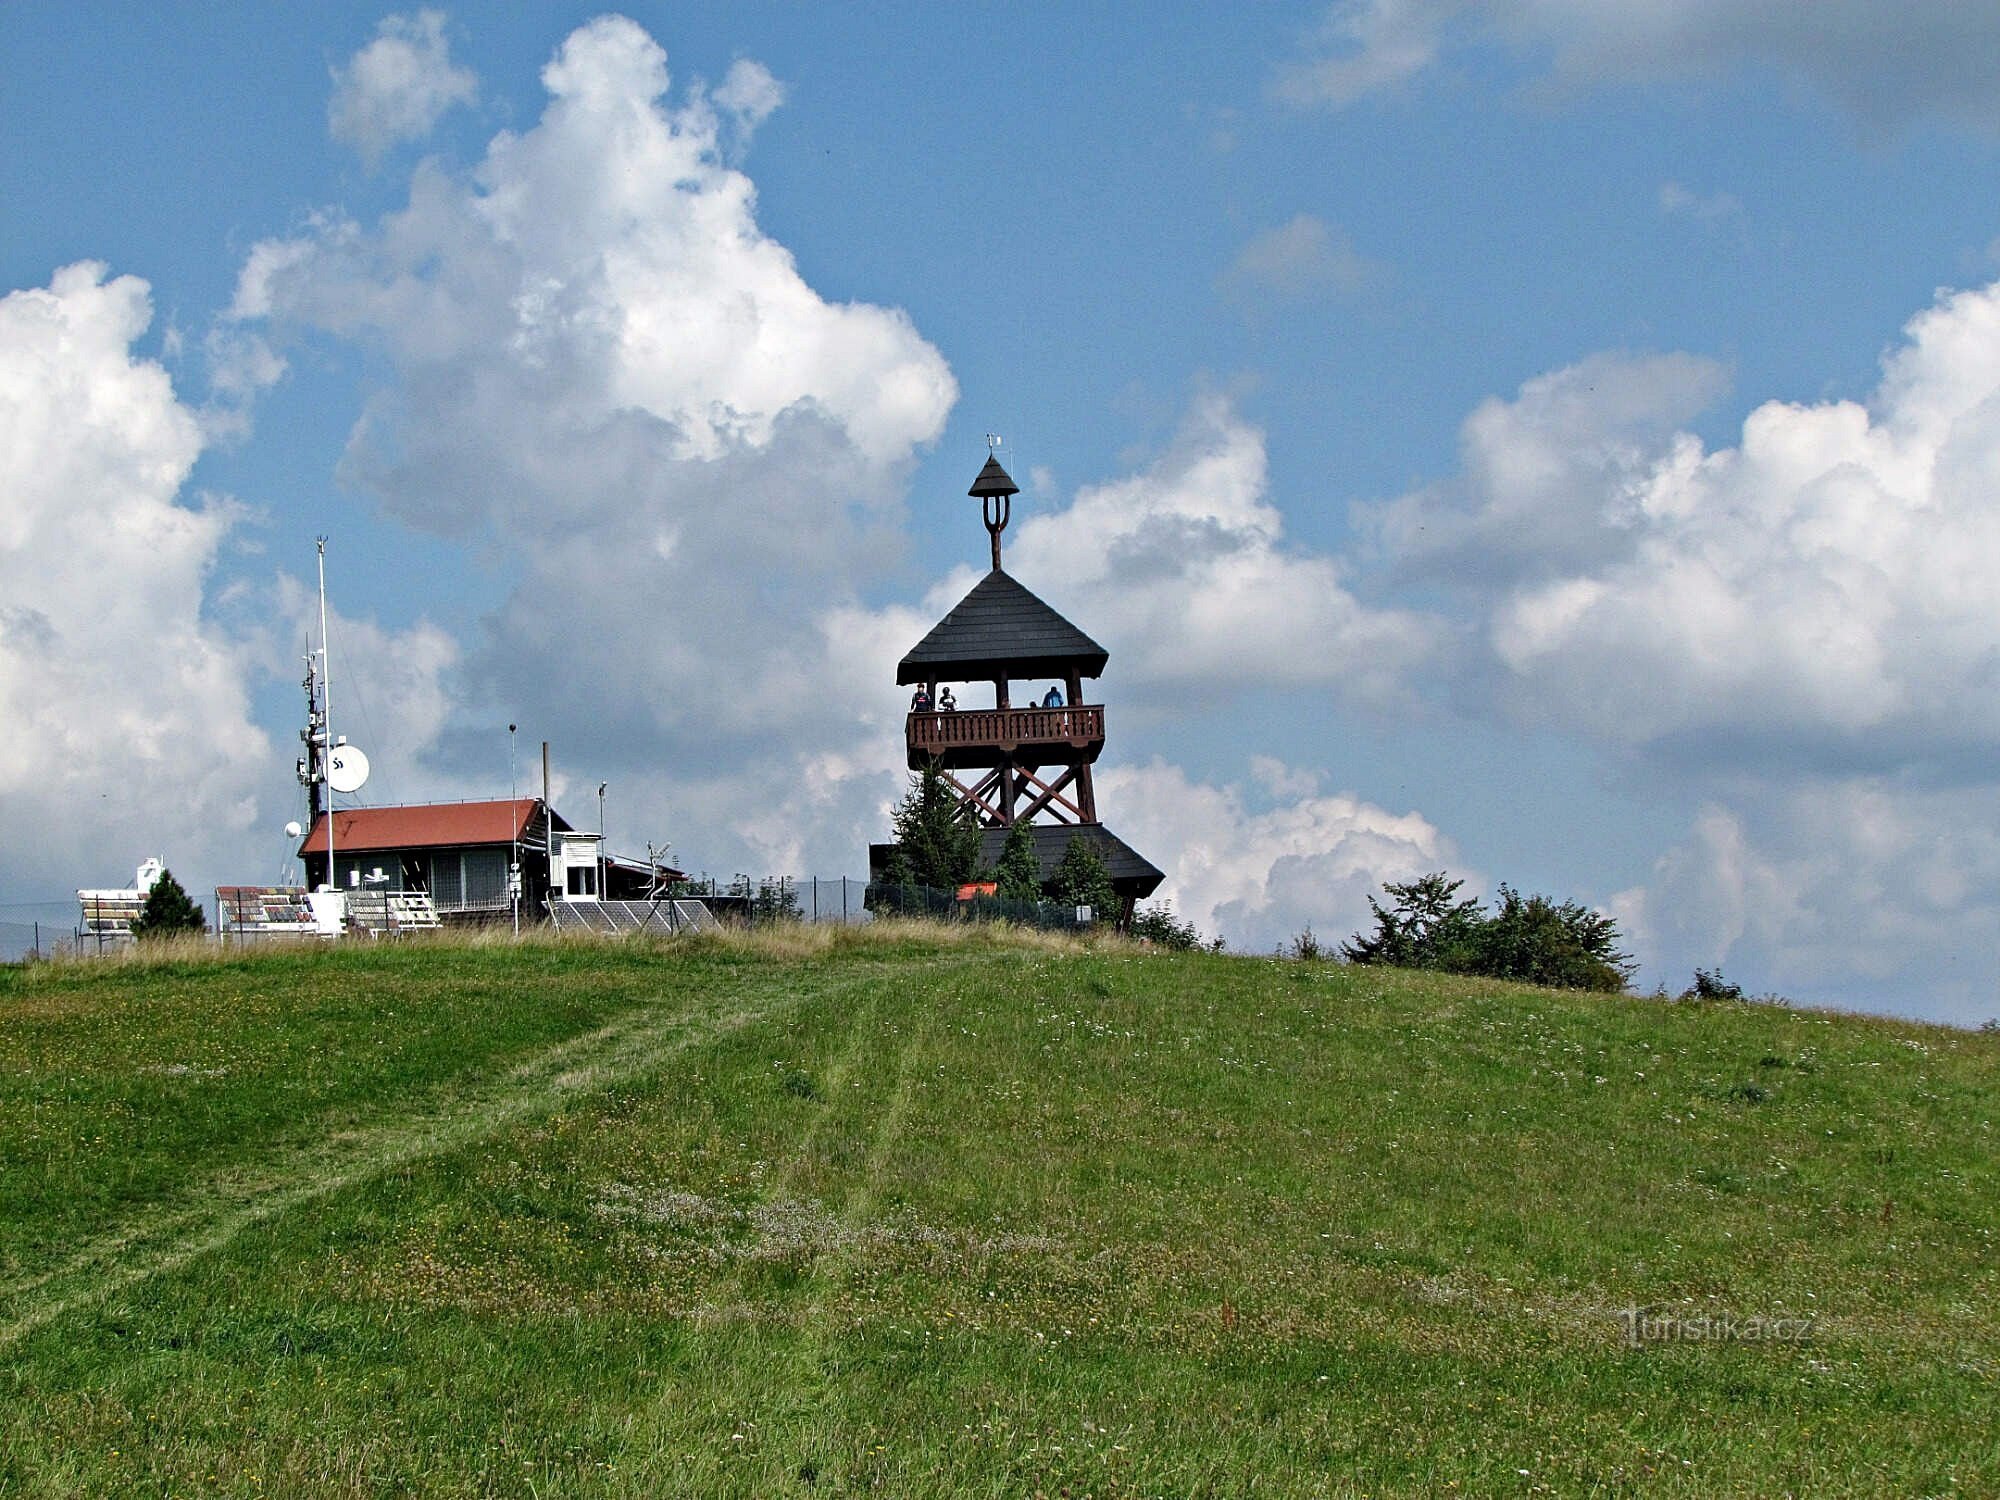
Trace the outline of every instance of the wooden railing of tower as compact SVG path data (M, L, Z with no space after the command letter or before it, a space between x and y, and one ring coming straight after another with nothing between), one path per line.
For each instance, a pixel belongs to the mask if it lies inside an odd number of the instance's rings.
M1037 745L1067 745L1079 748L1104 741L1104 708L1100 705L1080 705L1075 707L937 711L909 714L906 737L910 748L934 754L961 748L989 748L1005 751Z

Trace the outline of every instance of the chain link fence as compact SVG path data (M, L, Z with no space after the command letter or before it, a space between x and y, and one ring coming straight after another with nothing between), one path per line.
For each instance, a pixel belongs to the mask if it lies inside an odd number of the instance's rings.
M1092 923L1079 917L1077 908L1050 901L1009 900L987 891L977 884L954 888L879 883L851 877L771 876L755 878L739 875L727 881L708 879L678 884L673 893L702 899L721 921L758 925L784 921L857 924L873 921L878 914L948 921L1004 921L1046 929L1069 930ZM1098 924L1115 920L1115 912L1092 913Z

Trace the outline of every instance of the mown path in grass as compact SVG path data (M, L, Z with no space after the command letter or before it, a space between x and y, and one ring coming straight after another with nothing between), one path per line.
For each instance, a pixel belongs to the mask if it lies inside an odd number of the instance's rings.
M56 1267L0 1284L0 1351L52 1319L172 1270L226 1245L247 1228L392 1169L471 1144L577 1095L661 1066L674 1055L776 1010L769 1003L755 1011L642 1009L579 1037L551 1046L500 1075L442 1089L425 1107L331 1135L201 1179L175 1195L173 1203L137 1213L89 1241Z
M750 1007L720 969L701 993L676 985L668 998L647 999L622 989L605 1003L623 1010L615 1019L518 1056L491 1057L472 1047L455 1070L427 1078L432 1086L385 1099L362 1090L329 1115L298 1122L220 1169L194 1174L75 1243L55 1262L0 1278L0 1351L68 1311L89 1306L223 1247L249 1227L384 1173L472 1144L525 1119L670 1062L671 1057L787 1007L783 994L764 988ZM459 958L477 967L482 957L475 951ZM355 981L338 970L330 982Z

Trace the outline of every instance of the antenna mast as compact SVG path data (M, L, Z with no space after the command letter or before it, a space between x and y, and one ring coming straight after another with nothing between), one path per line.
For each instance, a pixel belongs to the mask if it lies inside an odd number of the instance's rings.
M310 830L322 810L322 778L320 773L319 752L321 726L316 653L308 652L304 657L307 672L302 682L308 709L306 724L299 736L307 752L297 760L297 779L306 791L308 816L305 825Z
M330 659L328 641L324 559L326 539L323 535L316 539L321 633L321 688L320 699L322 706L319 746L319 774L323 780L329 770L328 760L333 742L330 724ZM335 854L334 808L329 794L326 801L327 886L333 890L338 890Z

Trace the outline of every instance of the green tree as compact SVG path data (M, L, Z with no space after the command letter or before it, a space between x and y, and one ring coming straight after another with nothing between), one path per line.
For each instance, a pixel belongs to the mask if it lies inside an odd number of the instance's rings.
M206 917L200 905L193 900L169 870L163 870L149 891L140 913L131 923L131 932L135 939L148 939L186 932L204 932L207 926Z
M1129 928L1130 935L1172 951L1192 951L1204 946L1201 934L1191 920L1178 919L1169 900L1155 905L1136 909Z
M1549 986L1616 993L1623 990L1632 972L1629 955L1619 951L1616 919L1572 901L1558 903L1543 895L1522 896L1503 882L1497 909L1481 923L1473 939L1471 962L1459 971Z
M803 920L803 915L798 894L787 880L766 878L758 883L750 901L750 919L753 925L765 925L778 922Z
M1341 946L1344 958L1353 963L1453 970L1466 960L1471 943L1484 915L1476 899L1458 899L1463 880L1450 880L1444 872L1436 872L1407 883L1384 882L1384 890L1395 902L1388 911L1371 895L1368 899L1377 926L1373 936L1356 935Z
M1092 839L1075 833L1070 838L1051 882L1057 900L1066 906L1090 906L1095 920L1103 921L1118 911L1118 900L1107 869Z
M1372 896L1368 899L1377 927L1372 935L1357 934L1341 947L1349 962L1432 969L1560 987L1622 992L1632 971L1629 955L1619 951L1616 919L1572 901L1560 903L1541 895L1524 897L1503 882L1497 909L1489 915L1478 901L1457 896L1463 883L1438 872L1408 883L1385 883L1385 891L1395 902L1387 911Z
M1039 902L1043 895L1041 872L1030 821L1018 820L1009 827L995 870L999 897L1011 901Z
M976 821L963 811L956 793L934 763L927 762L921 771L912 775L908 792L892 814L897 847L889 872L892 883L910 883L949 889L972 879L980 868L981 836Z

